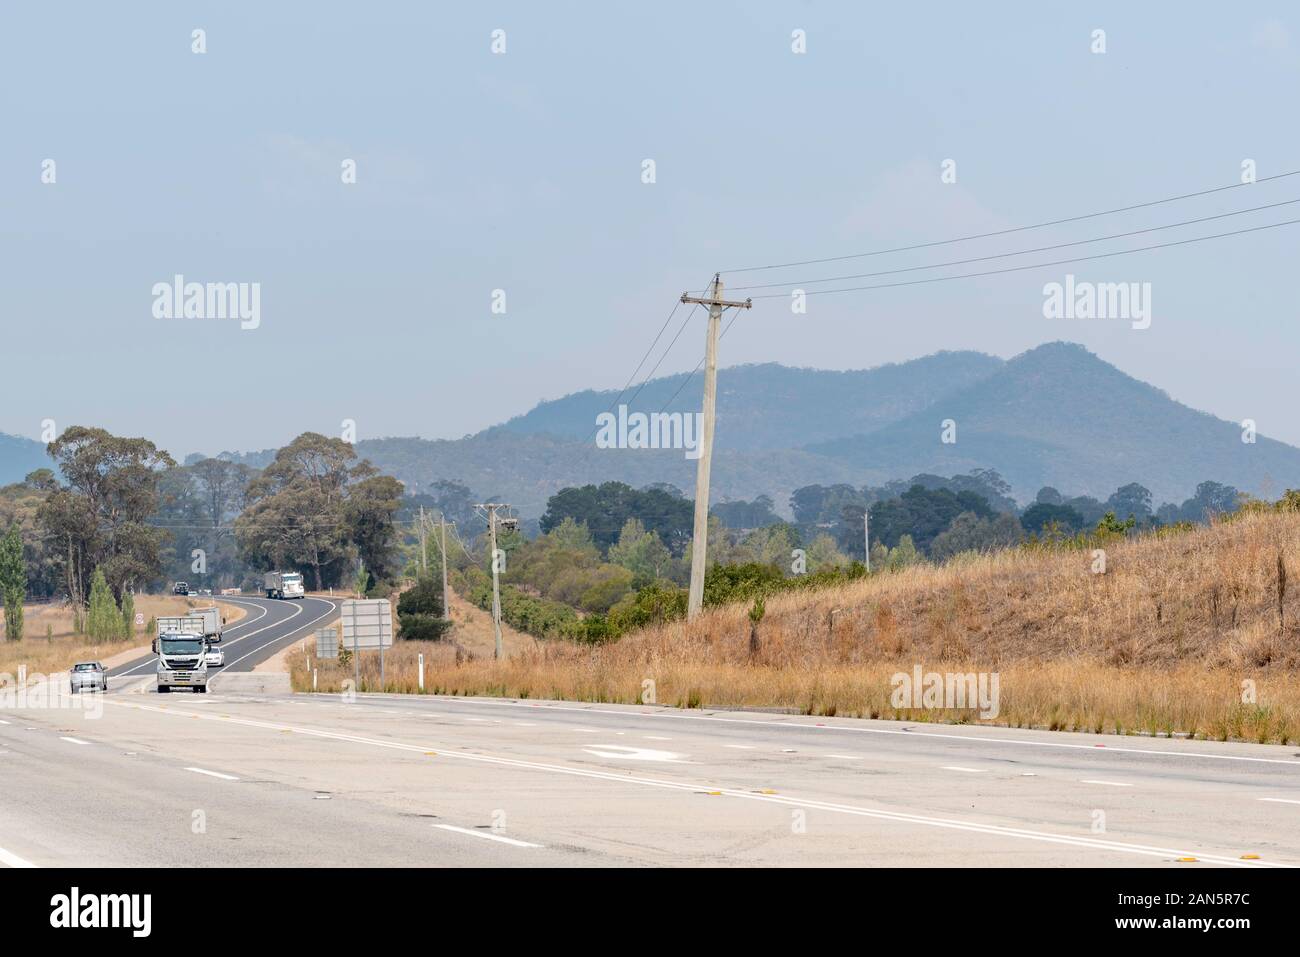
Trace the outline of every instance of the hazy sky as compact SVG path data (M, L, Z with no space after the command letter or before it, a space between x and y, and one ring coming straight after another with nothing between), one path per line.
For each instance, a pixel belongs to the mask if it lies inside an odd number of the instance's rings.
M1300 168L1300 16L1292 3L871 4L842 2L618 3L91 3L6 5L0 17L0 238L4 297L0 430L38 438L43 418L151 437L175 454L278 446L307 428L338 435L342 419L356 420L358 436L459 437L576 389L621 387L684 287L699 287L715 269L850 254L1068 216L1240 181L1243 160L1254 159L1260 177ZM826 368L862 368L949 348L1009 356L1051 339L1075 340L1183 402L1229 419L1255 418L1261 433L1300 444L1295 364L1300 351L1295 226L1220 241L986 278L813 298L801 316L784 299L761 301L722 342L722 365L767 361ZM1300 176L1152 209L972 243L752 276L752 281L797 280L926 264L1070 241L1300 197ZM1042 286L1070 272L1082 280L1151 282L1153 319L1145 331L1124 322L1044 319ZM260 327L243 331L234 320L155 319L152 287L180 273L193 282L260 282ZM1081 249L1079 255L1300 217L1299 205ZM659 373L693 369L703 350L704 323L696 318ZM506 314L491 313L493 289L506 290ZM806 30L807 53L792 53L792 30ZM957 183L940 182L944 160L956 161ZM356 160L356 184L340 181L345 159ZM192 53L194 29L206 30L206 54ZM55 160L55 184L41 183L43 160ZM491 52L493 30L505 30L506 53ZM1095 29L1105 30L1106 53L1091 53ZM654 159L656 183L642 183L643 160Z

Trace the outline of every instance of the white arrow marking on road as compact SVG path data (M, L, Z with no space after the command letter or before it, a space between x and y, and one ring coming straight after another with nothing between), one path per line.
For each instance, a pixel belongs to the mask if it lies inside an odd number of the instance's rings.
M583 748L584 752L601 757L620 759L669 762L678 762L682 761L682 756L673 752L654 749L629 747L613 745L598 745L597 748Z

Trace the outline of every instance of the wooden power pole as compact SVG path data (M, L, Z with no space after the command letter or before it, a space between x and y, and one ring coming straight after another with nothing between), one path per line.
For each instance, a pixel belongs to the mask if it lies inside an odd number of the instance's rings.
M693 531L691 573L687 615L689 621L699 615L702 607L706 560L711 460L716 411L717 350L722 312L727 308L752 308L752 301L726 301L721 298L723 285L719 275L715 274L707 297L693 297L683 293L681 302L709 306L703 401L703 426L699 438L701 454L698 458Z
M445 514L440 512L440 532L441 542L442 588L444 611L444 620L451 621L448 599L448 562L446 544L446 529Z
M485 503L474 506L486 513L489 527L489 543L493 590L492 612L495 640L495 659L500 660L504 657L501 627L501 612L499 578L502 570L504 553L499 551L497 545L498 510L502 509L509 510L510 505L499 503ZM518 519L507 517L500 520L501 527L512 530L518 526Z

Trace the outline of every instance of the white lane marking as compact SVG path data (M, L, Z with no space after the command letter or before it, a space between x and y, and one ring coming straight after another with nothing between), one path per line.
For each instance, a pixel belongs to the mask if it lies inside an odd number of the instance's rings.
M9 721L2 719L0 719L0 725L9 725L10 723Z
M350 742L385 749L426 754L432 750L447 758L502 767L564 775L699 794L702 790L734 798L799 808L808 808L915 825L920 825L1153 857L1195 857L1204 862L1236 867L1290 868L1294 866L1279 862L1248 860L1190 851L1068 835L983 823L776 795L766 795L743 790L721 789L695 782L637 776L627 773L549 764L488 754L450 750L439 744L414 744L368 738L342 732L302 727L285 728L282 724L117 701L105 701L106 705L151 712L166 716L223 722L278 732L288 730L305 736Z
M1117 782L1095 779L1081 779L1080 783L1084 783L1120 787L1131 787L1134 785L1130 783Z
M580 733L584 733L597 734L601 733L598 729L578 728L574 728L573 731Z
M290 621L303 613L306 601L323 602L327 605L328 610L310 621L279 638L273 639L232 661L228 661L222 672L210 680L210 686L227 673L238 663L248 657L273 647L278 643L288 640L297 640L298 632L319 622L328 616L338 614L338 607L333 601L312 597L301 599L293 614L261 630L265 630L278 624ZM253 633L235 640L238 641L250 637Z
M754 750L756 746L742 745L728 744L724 746L725 748L743 750Z
M671 737L650 735L645 735L642 737L646 740L668 741L673 739L669 738Z
M88 745L89 742L73 737L67 736L60 736L60 740L80 745Z
M1267 798L1259 798L1258 800L1265 802L1283 803L1290 804L1296 804L1300 805L1300 800L1276 798Z
M960 766L941 766L941 769L967 773L986 773L988 769L979 769Z
M856 755L838 754L827 754L826 757L831 758L849 760L856 760L860 757Z
M196 773L230 781L236 781L240 779L235 776L196 767L186 767L185 770Z
M673 752L662 750L611 745L599 745L594 748L582 748L584 752L600 757L645 761L672 762L681 762L683 756Z
M1084 744L1064 742L980 737L976 735L835 725L810 725L797 722L746 719L681 713L667 710L651 712L619 711L611 709L503 701L429 696L433 702L441 704L527 708L661 719L689 720L822 731L833 731L955 740L975 744L986 743L1036 747L1075 749L1104 752L1279 764L1300 765L1300 760L1217 754L1201 751L1174 751L1119 747L1108 744ZM359 699L379 695L358 695Z
M514 726L523 727L535 727L537 723L529 722L513 722Z
M543 845L522 841L482 831L444 824L432 825L436 828L495 841L515 846L529 848L539 848Z
M37 866L29 861L0 847L0 862L11 868L34 868Z

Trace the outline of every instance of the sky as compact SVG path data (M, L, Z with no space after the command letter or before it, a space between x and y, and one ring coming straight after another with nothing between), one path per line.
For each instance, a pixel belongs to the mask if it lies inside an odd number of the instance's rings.
M64 3L6 5L0 15L0 431L38 439L47 420L149 437L175 455L277 447L306 429L336 435L352 421L357 439L401 435L456 439L575 390L622 387L684 289L700 289L718 269L845 256L1043 222L1241 182L1248 160L1259 178L1300 169L1300 12L1290 3L873 4L820 2L608 3ZM1254 419L1261 434L1300 444L1295 365L1300 346L1295 258L1300 225L1137 254L970 279L810 297L801 315L786 296L756 301L721 343L720 365L770 361L828 369L865 368L945 350L973 349L1008 357L1050 340L1072 340L1185 403L1231 420ZM934 264L1104 236L1300 197L1300 175L1137 211L971 242L766 272L722 274L728 289L756 282L791 282ZM1151 324L1044 317L1044 284L1078 281L1150 283ZM179 275L189 282L258 284L258 323L168 316L155 288ZM902 275L906 279L1145 245L1300 217L1300 204L1076 249ZM691 371L703 355L705 324L697 313L657 372ZM687 315L680 310L647 367Z

